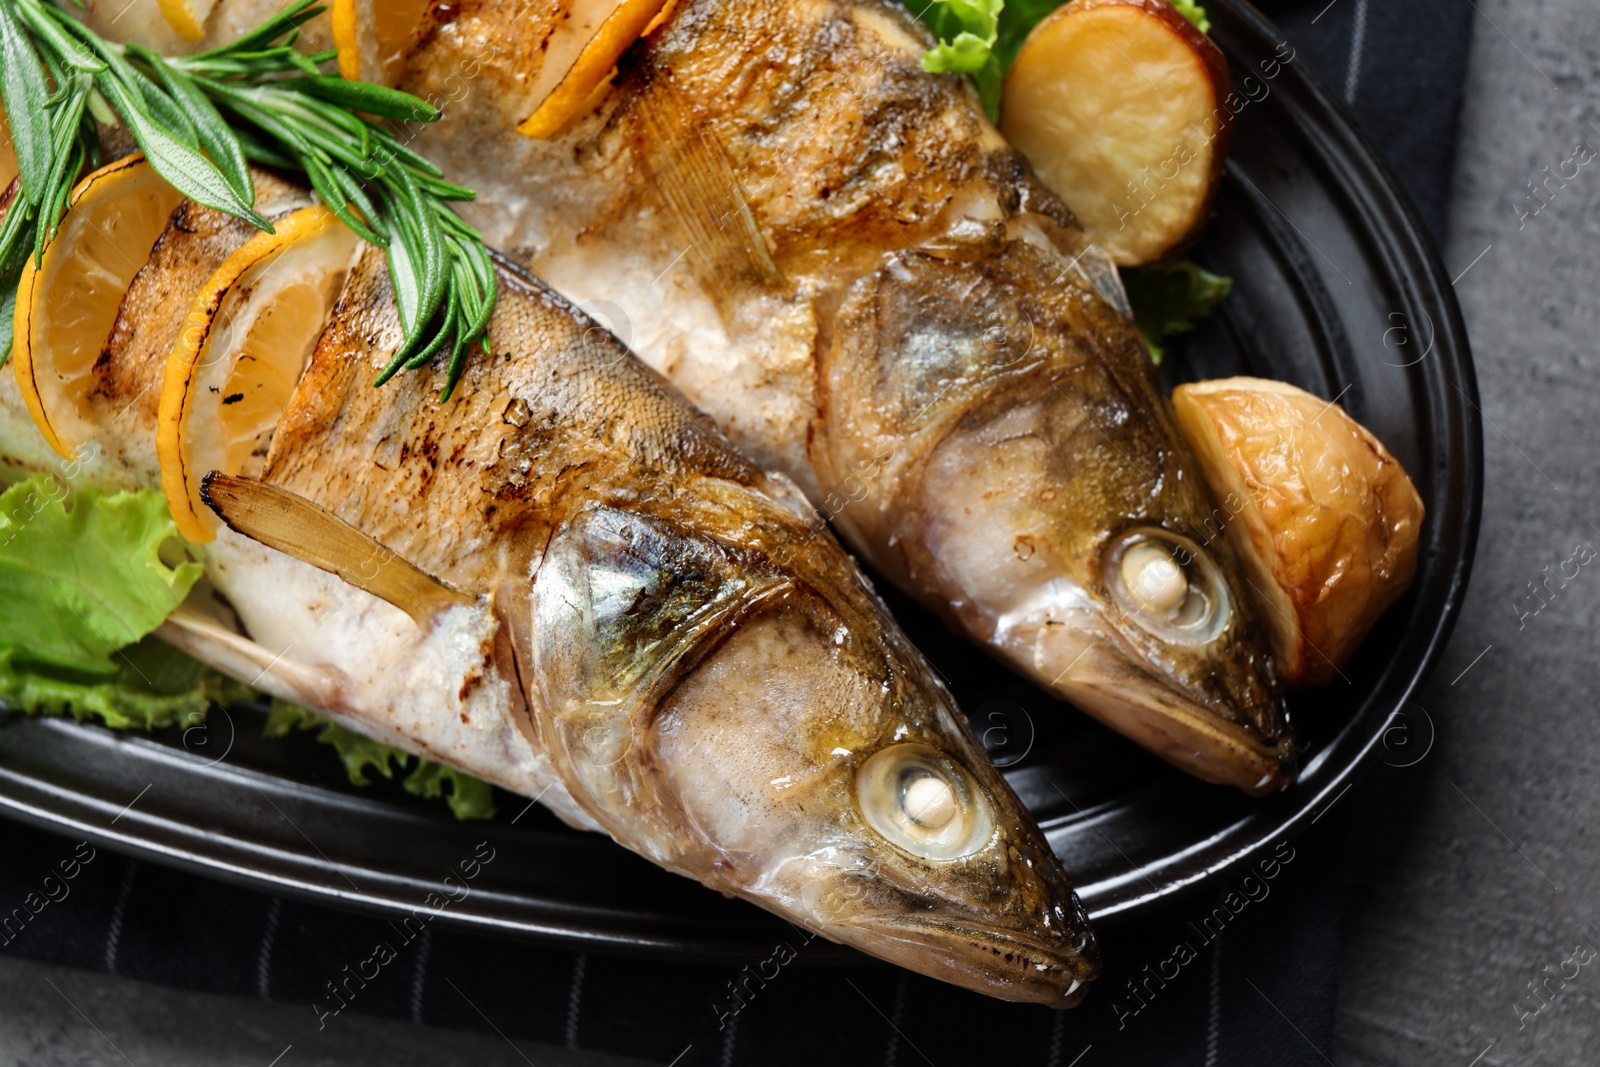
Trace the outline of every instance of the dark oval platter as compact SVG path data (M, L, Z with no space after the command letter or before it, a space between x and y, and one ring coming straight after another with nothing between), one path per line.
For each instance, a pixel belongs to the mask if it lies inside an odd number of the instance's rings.
M1383 440L1411 474L1427 508L1417 580L1331 687L1294 695L1291 712L1306 755L1297 785L1263 802L1189 779L1006 671L901 597L890 597L899 618L948 681L1011 783L1037 816L1095 919L1124 919L1211 881L1318 820L1373 760L1441 652L1464 595L1475 545L1481 497L1482 444L1468 340L1447 276L1421 224L1369 145L1268 22L1248 6L1215 1L1213 35L1230 59L1243 104L1216 216L1194 258L1237 283L1223 310L1173 347L1166 370L1173 381L1245 373L1284 379L1340 403ZM440 920L477 931L615 950L728 955L768 948L782 924L763 912L667 874L600 837L567 830L541 808L502 794L494 823L457 824L442 804L416 801L391 786L352 788L331 752L307 738L266 742L258 710L244 705L217 712L206 727L145 738L57 720L0 719L0 811L107 846L281 893L382 912L410 912L486 837L500 857Z

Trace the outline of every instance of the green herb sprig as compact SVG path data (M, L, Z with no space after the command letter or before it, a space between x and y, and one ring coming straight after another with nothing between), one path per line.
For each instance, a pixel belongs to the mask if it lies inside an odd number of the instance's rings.
M68 196L83 172L102 161L97 123L124 124L157 173L187 197L271 232L271 223L253 209L255 194L248 164L254 163L304 175L326 205L358 235L385 248L405 340L375 383L380 385L402 369L416 369L449 347L446 400L460 379L471 346L489 347L486 331L497 293L493 264L481 237L449 205L475 199L473 191L445 180L443 172L372 120L436 122L440 111L416 96L322 72L335 53L303 54L294 48L301 26L327 9L312 0L297 0L267 22L226 46L184 57L164 57L140 46L109 43L70 15L59 0L0 0L0 92L10 121L21 186L0 230L0 357L8 350L17 274L30 254L37 262L65 213Z

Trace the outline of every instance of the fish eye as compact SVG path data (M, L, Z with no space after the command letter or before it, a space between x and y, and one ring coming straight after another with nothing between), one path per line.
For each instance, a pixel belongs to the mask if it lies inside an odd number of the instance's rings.
M1137 625L1159 638L1173 643L1196 644L1214 640L1226 626L1230 613L1228 595L1217 566L1199 545L1184 537L1156 528L1141 528L1127 532L1107 547L1102 572L1110 597Z
M966 770L937 749L919 744L900 744L881 750L869 758L857 772L857 796L859 808L869 825L892 844L919 857L936 860L954 860L978 851L992 837L993 825L986 800Z

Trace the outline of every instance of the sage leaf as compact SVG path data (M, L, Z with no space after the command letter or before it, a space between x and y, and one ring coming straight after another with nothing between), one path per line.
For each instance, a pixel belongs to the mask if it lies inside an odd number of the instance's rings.
M100 87L122 116L147 159L160 175L190 199L248 222L264 231L273 232L271 224L237 193L216 167L195 149L186 145L158 126L141 111L127 89L115 79L103 77Z

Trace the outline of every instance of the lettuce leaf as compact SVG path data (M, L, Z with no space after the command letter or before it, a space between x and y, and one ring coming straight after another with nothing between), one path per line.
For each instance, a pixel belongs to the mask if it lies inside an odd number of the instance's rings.
M1204 8L1193 0L1170 0L1176 10L1195 25L1203 33L1208 33L1211 26Z
M110 728L152 730L179 724L198 725L214 702L248 697L251 692L149 635L184 598L203 568L188 557L159 488L104 496L89 488L68 500L66 486L48 475L37 475L0 492L0 706L22 713L97 719Z
M1199 320L1209 315L1231 291L1233 283L1231 278L1213 274L1189 260L1175 260L1121 271L1121 275L1136 321L1153 361L1159 366L1164 356L1163 341L1170 336L1191 330Z
M69 510L66 487L52 477L39 474L0 493L0 651L8 652L12 661L26 661L82 675L115 676L124 668L111 656L149 634L181 603L202 572L202 566L188 557L159 488L103 496L92 488L74 494Z
M998 37L999 18L1005 7L1005 0L933 0L922 16L934 29L941 42L923 56L923 68L932 72L950 72L974 74L988 61L993 58L992 51Z
M1006 5L1004 0L931 0L918 15L938 39L938 44L922 56L921 64L924 70L934 73L953 73L969 75L973 78L983 104L991 119L996 120L1004 69L994 49L998 40L1000 17ZM920 6L920 0L912 0L913 6Z
M1063 0L1007 0L999 19L999 31L995 51L1003 70L1008 70L1028 35L1036 25L1062 5Z
M317 740L331 746L343 762L350 781L359 786L372 785L369 770L391 780L397 772L404 772L399 784L410 794L425 798L444 798L457 819L491 819L495 813L491 787L487 783L452 768L430 762L396 748L382 744L319 716L305 708L275 699L264 730L264 737L275 738L286 736L293 730L318 730Z
M13 649L0 650L0 704L12 711L33 715L72 716L80 721L97 720L110 729L147 731L176 726L192 728L203 724L212 706L257 698L254 690L217 672L152 636L118 652L119 670L107 677L16 661ZM387 779L402 771L401 785L408 793L427 799L444 799L458 819L490 819L495 813L491 787L478 779L379 743L322 718L305 709L275 700L263 733L270 738L286 736L292 729L322 729L317 739L335 748L353 785L371 786L370 770Z
M491 785L446 765L418 760L417 765L402 782L403 787L412 795L428 799L443 798L458 820L484 820L493 818L496 813Z
M250 699L257 694L150 635L183 600L202 573L202 565L190 558L158 488L105 496L90 487L69 495L60 481L40 474L0 492L0 708L32 715L71 715L80 721L97 720L109 728L150 730L202 724L212 705ZM370 785L369 770L388 778L403 771L402 786L415 796L445 799L458 818L491 818L495 810L488 784L372 741L291 705L275 703L265 732L280 737L293 728L321 728L319 739L335 747L353 784Z
M252 698L253 692L154 638L147 638L117 653L119 667L113 675L86 674L17 660L15 649L0 649L0 704L11 710L36 715L71 715L79 721L98 720L111 729L150 731L176 725L199 726L212 704Z

